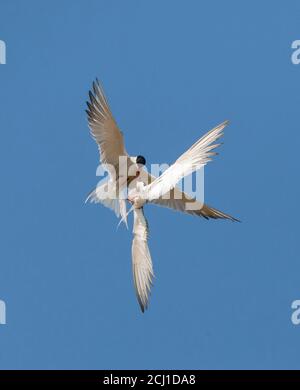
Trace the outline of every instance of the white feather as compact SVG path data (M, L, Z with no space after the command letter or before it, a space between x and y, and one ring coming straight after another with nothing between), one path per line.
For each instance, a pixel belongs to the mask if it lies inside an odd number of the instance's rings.
M138 209L134 209L134 223L133 232L134 236L132 244L132 261L134 284L138 301L143 312L148 307L149 297L154 275L151 257L148 245L148 224L143 212L143 207Z
M165 171L155 180L150 184L144 188L143 195L144 199L151 202L153 200L159 198L175 187L178 182L186 176L206 165L216 153L212 151L220 145L213 143L223 135L222 131L229 121L226 121L221 124L210 131L200 139L189 149L182 155Z

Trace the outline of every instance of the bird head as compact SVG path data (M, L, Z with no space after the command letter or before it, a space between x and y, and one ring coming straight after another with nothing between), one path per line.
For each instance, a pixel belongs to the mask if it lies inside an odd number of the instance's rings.
M146 165L146 159L142 156L140 155L136 157L136 163L142 165Z

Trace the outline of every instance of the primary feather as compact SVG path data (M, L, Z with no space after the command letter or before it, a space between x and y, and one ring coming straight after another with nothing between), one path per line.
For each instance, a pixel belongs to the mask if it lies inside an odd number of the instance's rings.
M223 129L229 123L226 121L221 124L210 131L201 138L183 154L165 171L155 180L145 188L145 196L147 201L152 201L161 197L169 191L173 189L180 180L207 164L216 153L213 150L217 148L220 144L213 143L216 141L223 135Z

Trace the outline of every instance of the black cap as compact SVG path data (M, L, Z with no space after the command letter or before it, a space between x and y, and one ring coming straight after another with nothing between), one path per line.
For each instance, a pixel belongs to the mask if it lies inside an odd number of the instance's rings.
M143 156L139 155L138 157L137 155L136 162L137 164L146 165L146 160Z

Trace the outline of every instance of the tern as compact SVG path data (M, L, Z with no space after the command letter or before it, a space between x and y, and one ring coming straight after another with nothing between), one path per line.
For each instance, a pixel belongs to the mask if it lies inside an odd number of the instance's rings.
M90 102L87 102L88 109L86 111L91 134L98 146L100 154L100 164L105 167L108 174L108 180L97 187L87 197L86 202L96 203L100 202L107 207L112 209L119 218L120 215L127 226L126 210L126 198L122 197L122 193L140 173L140 168L146 164L146 160L142 155L134 156L129 156L125 148L124 143L123 134L119 129L111 112L102 87L97 79L93 84L93 91L89 91Z
M132 266L134 283L137 299L143 313L148 307L150 294L154 277L153 266L148 244L149 228L144 212L144 205L151 203L207 219L225 219L233 221L240 221L230 215L209 206L183 192L176 186L180 180L205 166L216 154L215 149L221 145L215 142L223 135L223 130L228 123L227 120L211 130L199 139L168 168L158 177L154 177L144 170L146 159L140 154L136 156L129 156L125 149L123 133L119 129L110 110L109 105L99 81L97 79L88 95L90 99L87 103L88 108L87 112L89 126L93 137L98 145L101 164L108 164L108 181L99 186L89 194L87 201L95 203L101 203L105 206L110 208L127 224L127 216L132 211L134 217L133 228L132 255ZM124 189L128 189L127 199L120 196ZM126 199L131 204L131 208L127 214ZM116 197L112 197L111 188L116 189ZM103 190L107 194L103 197ZM186 207L190 204L194 207Z

